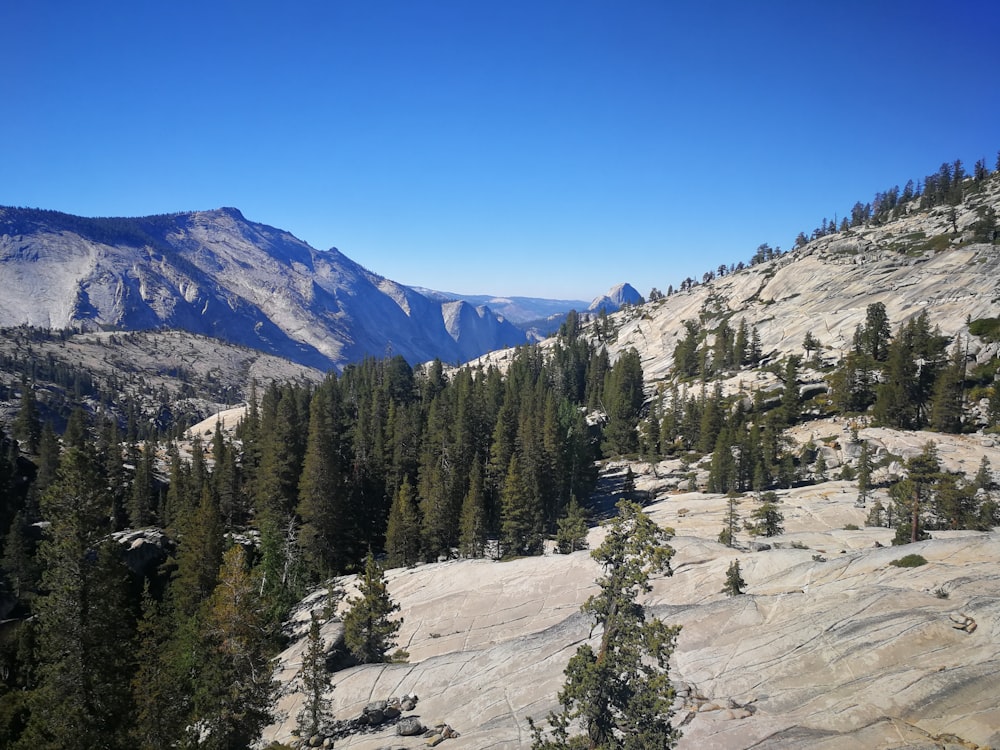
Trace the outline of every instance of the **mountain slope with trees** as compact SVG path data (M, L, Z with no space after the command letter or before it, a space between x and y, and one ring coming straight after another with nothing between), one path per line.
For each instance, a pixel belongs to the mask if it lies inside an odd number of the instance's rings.
M245 747L259 736L289 742L295 721L316 726L335 714L341 747L382 747L384 738L351 735L350 715L381 692L438 690L425 703L434 712L470 705L454 747L531 744L530 724L553 713L555 747L578 715L597 746L614 746L641 716L676 739L736 748L774 736L774 747L796 747L826 738L879 746L892 731L932 741L995 743L996 710L974 697L995 694L997 597L995 575L1000 415L997 247L972 220L997 200L999 176L988 174L926 206L911 196L907 210L821 233L790 253L760 253L758 260L593 320L570 312L554 338L450 370L439 358L413 367L402 354L365 359L322 377L299 370L246 375L269 362L230 350L229 375L246 384L246 411L237 426L184 434L182 413L165 410L154 430L145 409L187 365L146 354L149 378L115 373L114 357L141 348L131 335L101 334L111 365L91 374L73 336L18 327L5 394L16 406L0 432L0 607L0 741L10 747L138 746ZM627 542L670 537L671 581L636 574L623 597L594 596L580 614L600 571L582 548L594 546L607 583L628 572ZM185 394L230 399L238 390L192 363ZM293 681L306 634L309 629L306 704ZM642 534L622 534L619 499ZM848 592L862 592L863 604L842 620ZM608 665L643 672L639 681L608 674ZM321 642L326 644L331 686L322 688ZM619 628L618 651L600 630ZM831 669L831 681L815 680L818 664ZM107 392L116 381L129 399Z

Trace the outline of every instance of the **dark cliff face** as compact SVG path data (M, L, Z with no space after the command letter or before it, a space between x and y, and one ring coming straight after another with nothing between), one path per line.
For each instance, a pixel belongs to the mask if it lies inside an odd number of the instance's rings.
M5 208L0 209L0 280L6 293L0 303L0 325L27 324L53 328L74 327L137 330L165 327L178 328L257 348L310 366L335 369L369 355L399 354L414 363L438 358L448 362L471 359L490 350L524 343L526 334L489 311L456 315L447 306L365 269L335 249L319 252L287 232L248 220L235 208L137 218L83 218L53 211Z

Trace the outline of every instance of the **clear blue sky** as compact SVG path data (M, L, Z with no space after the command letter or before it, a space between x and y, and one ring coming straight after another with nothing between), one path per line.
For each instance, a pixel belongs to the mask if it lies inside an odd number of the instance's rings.
M457 0L453 2L342 0L121 2L10 0L0 5L0 204L39 207L90 216L137 215L236 206L250 219L286 229L321 250L334 246L372 270L404 283L457 292L589 299L626 280L644 294L727 263L747 260L762 241L788 249L796 236L886 188L935 172L942 161L985 159L992 170L1000 144L1000 3L866 0L751 2Z

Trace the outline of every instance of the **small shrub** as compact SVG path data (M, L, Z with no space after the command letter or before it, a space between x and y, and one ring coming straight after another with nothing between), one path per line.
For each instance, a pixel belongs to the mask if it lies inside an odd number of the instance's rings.
M1000 340L1000 318L980 318L970 322L968 327L970 334L986 339L988 341L995 341Z
M850 523L849 523L844 526L844 530L853 531L859 530L859 528L856 524Z
M945 599L949 598L949 592L942 587L938 587L932 592L937 598L941 599Z
M809 548L805 544L799 541L795 540L795 541L790 542L790 547L794 549L804 550Z
M890 564L897 567L906 568L918 567L927 564L928 561L921 555L917 554L908 554L903 557L893 561Z

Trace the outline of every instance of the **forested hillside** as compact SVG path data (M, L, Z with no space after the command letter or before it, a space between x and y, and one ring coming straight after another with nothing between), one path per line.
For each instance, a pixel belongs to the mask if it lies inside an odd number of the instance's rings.
M854 483L871 527L891 528L896 544L916 543L935 530L988 529L999 523L994 470L985 459L976 473L946 471L932 442L912 456L876 455L860 432L867 426L987 436L1000 428L998 276L975 282L955 266L953 287L940 287L948 265L974 263L980 273L997 265L996 237L980 226L998 193L996 173L956 179L951 166L947 191L940 176L909 197L884 198L790 253L763 253L750 267L727 269L623 311L586 321L571 313L553 340L507 351L484 363L448 370L437 360L414 368L401 356L362 360L322 379L306 372L248 379L245 414L237 429L185 434L193 409L168 409L154 378L179 377L186 397L225 404L244 394L241 387L175 362L162 371L94 375L80 359L72 366L55 350L73 342L25 329L10 330L3 395L16 405L0 433L0 563L3 575L0 656L0 745L19 748L246 747L270 720L275 692L270 660L287 642L283 623L291 608L312 587L340 574L359 573L376 583L375 556L392 568L457 557L509 560L581 548L591 520L609 514L611 504L593 494L602 460L671 466L673 487L727 496L731 511L717 538L731 548L744 531L761 538L779 534L784 520L773 493L833 479L828 462L836 436L798 442L789 435L816 420L839 420L859 459L836 467L836 478ZM859 287L883 263L909 283L834 300L838 281ZM628 467L615 496L643 500ZM743 524L734 508L750 492L757 506ZM828 302L827 317L804 309ZM934 278L934 298L917 281ZM813 327L794 328L791 320L812 320ZM809 295L792 290L797 277ZM792 271L813 268L809 279Z

